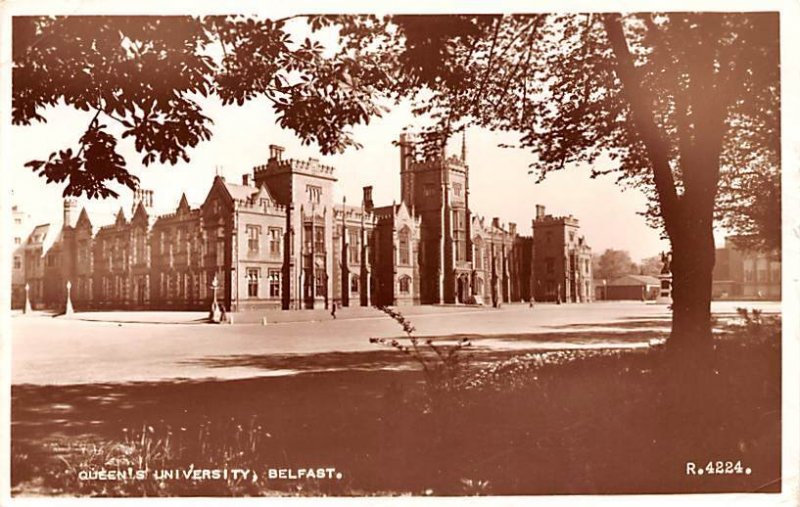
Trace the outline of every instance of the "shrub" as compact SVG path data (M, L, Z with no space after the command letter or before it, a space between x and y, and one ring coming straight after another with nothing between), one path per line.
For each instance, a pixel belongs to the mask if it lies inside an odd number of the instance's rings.
M411 358L421 366L429 394L434 394L452 391L463 383L467 362L469 355L462 353L472 345L466 336L451 345L435 344L432 338L427 339L420 343L420 339L414 335L415 329L411 322L400 312L386 306L379 306L378 309L385 313L402 327L407 336L408 344L403 343L400 339L370 338L370 343L374 343L389 346L401 352Z

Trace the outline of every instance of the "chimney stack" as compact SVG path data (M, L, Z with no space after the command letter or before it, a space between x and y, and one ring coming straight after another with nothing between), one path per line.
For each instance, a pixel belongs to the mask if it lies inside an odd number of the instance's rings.
M149 212L153 208L153 201L154 191L140 188L136 188L133 192L133 201L131 213L131 217L134 214L140 202Z
M250 186L251 182L250 178L250 174L243 174L242 177L242 185L246 186Z
M284 151L285 151L284 147L277 145L272 144L269 145L270 155L270 160L274 159L279 162L282 160L282 156Z
M496 228L500 228L500 224L499 217L493 217L492 222L492 226Z
M405 172L407 170L410 163L413 158L415 135L404 132L400 134L399 142L400 148L401 168L401 172Z
M517 224L512 222L509 222L508 227L509 233L512 235L516 235L516 230Z
M63 202L63 227L74 227L77 220L78 212L77 208L78 204L77 199L73 198L65 198Z
M534 217L538 220L543 219L545 216L545 207L546 206L537 204L535 207L536 211L536 216Z
M366 211L371 211L374 206L372 194L373 186L363 186L363 205Z

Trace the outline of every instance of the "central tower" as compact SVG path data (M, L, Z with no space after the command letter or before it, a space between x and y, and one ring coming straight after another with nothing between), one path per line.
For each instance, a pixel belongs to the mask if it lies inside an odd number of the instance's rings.
M419 138L412 134L403 133L400 137L400 155L401 197L415 215L421 217L421 233L419 253L420 276L421 282L420 299L423 304L452 303L468 303L474 293L471 281L472 265L472 249L470 231L469 188L469 171L466 162L466 147L462 138L461 156L446 157L444 150L436 155L423 158L419 156Z

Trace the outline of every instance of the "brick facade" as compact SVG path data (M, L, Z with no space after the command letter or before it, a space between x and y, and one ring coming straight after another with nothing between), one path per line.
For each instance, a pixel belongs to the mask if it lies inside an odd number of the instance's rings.
M183 195L173 214L153 215L153 191L136 190L130 220L121 208L114 223L95 230L85 210L76 217L76 201L64 200L64 224L56 235L49 225L36 227L24 246L25 276L31 286L31 301L38 307L63 308L67 281L72 282L71 298L76 309L208 309L215 290L218 301L229 311L259 308L305 309L355 306L460 303L494 304L530 300L591 301L591 271L584 271L591 253L573 217L538 216L533 222L533 236L520 236L514 223L502 224L498 217L489 221L472 213L469 207L469 172L464 148L461 157L435 157L417 161L412 154L413 136L401 135L401 203L376 207L372 201L372 187L365 187L361 204L334 203L335 169L315 160L284 159L282 147L271 145L269 159L235 184L216 176L203 204L193 209Z

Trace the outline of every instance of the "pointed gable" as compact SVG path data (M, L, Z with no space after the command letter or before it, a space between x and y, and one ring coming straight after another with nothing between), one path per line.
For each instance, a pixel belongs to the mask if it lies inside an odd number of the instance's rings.
M215 203L229 207L232 201L232 197L228 191L224 182L224 179L219 176L216 176L201 207L204 213L214 212L215 207Z
M131 219L131 223L141 224L142 223L146 225L149 223L149 214L146 208L142 202L139 202L137 206ZM119 211L122 212L122 210Z
M123 208L121 206L120 208L116 215L115 220L115 225L123 225L126 223L126 219Z
M273 197L266 185L262 184L258 189L257 193L253 194L251 199L254 203L259 204L265 199L269 204L273 206L277 204L277 200Z
M183 193L179 202L176 212L177 214L182 215L190 213L191 209L189 205L188 200L186 197L185 193Z
M411 219L411 215L405 203L406 202L401 202L396 208L396 215L399 221L400 220L406 221Z
M92 229L92 224L87 212L85 208L82 208L76 223L76 228L87 228Z

